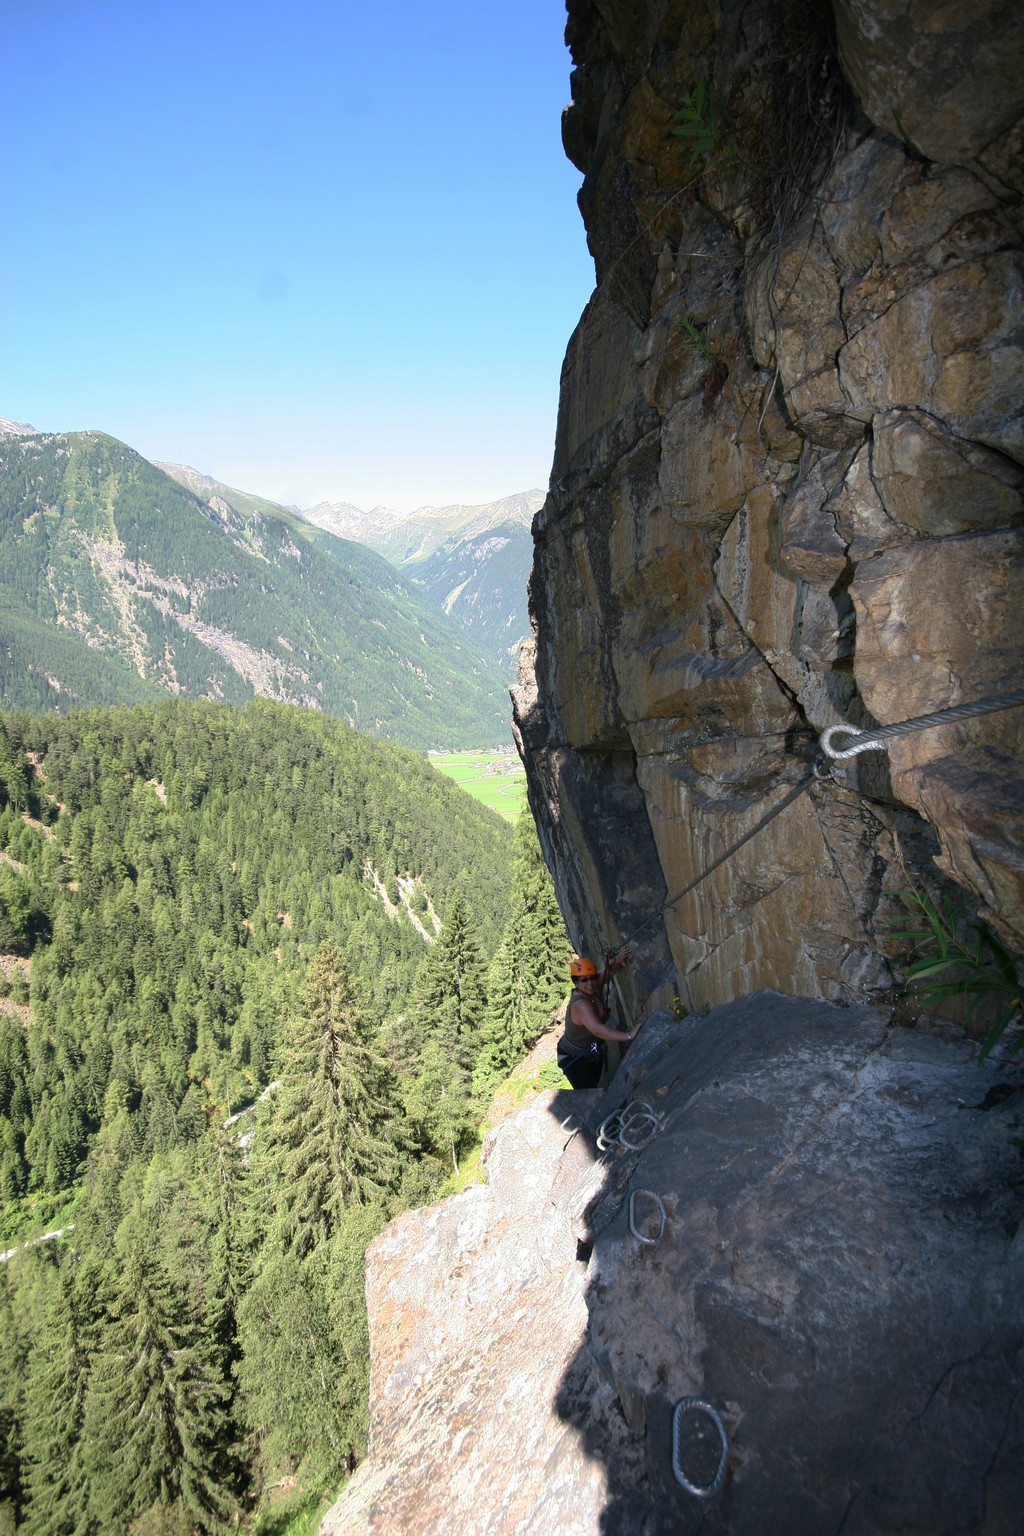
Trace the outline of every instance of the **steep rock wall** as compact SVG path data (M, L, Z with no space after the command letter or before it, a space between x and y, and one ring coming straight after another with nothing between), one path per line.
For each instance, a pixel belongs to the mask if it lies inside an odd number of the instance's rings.
M605 1095L547 1096L493 1134L485 1154L489 1185L393 1222L367 1254L372 1360L370 1454L322 1526L323 1536L368 1533L793 1536L1008 1532L1020 1525L1024 1430L1019 1073L992 1102L968 1041L902 1028L888 1008L864 1004L891 982L884 920L903 875L893 835L914 875L944 869L1015 942L1024 934L1020 709L905 738L810 786L743 848L656 921L647 920L804 778L825 725L893 721L1020 686L1022 467L1020 376L1021 9L1002 0L809 0L568 0L575 65L565 147L586 176L580 199L599 282L565 357L552 488L534 526L533 644L524 651L514 709L531 801L574 940L591 952L640 928L621 1002L634 1017L678 993L685 1006L651 1016ZM729 1442L722 1488L706 1502L684 1491L672 1471L673 1405L695 1394L719 1412ZM596 1148L598 1123L639 1094L655 1109L658 1131L647 1146ZM685 1421L678 1457L694 1482L708 1482L718 1454L699 1415ZM672 137L675 114L688 98L702 139Z
M566 352L551 490L534 526L533 645L525 650L513 703L530 797L574 941L592 952L625 936L740 837L807 772L821 729L841 721L885 724L1021 686L1022 485L1020 204L1023 11L1000 0L836 0L835 5L758 0L569 0L568 38L576 67L563 132L568 155L586 174L580 197L598 285ZM891 981L885 923L899 871L893 832L913 873L944 871L1019 949L1024 930L1024 794L1020 770L1024 711L1018 709L901 738L814 784L734 857L641 933L624 1007L677 992L695 1010L766 986L848 1002L881 993ZM674 137L675 113L689 100L695 134Z

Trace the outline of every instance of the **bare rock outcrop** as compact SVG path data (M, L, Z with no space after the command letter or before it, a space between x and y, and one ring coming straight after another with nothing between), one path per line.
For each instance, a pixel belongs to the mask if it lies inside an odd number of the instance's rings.
M573 99L562 126L566 151L585 176L580 198L598 283L565 355L551 490L534 523L533 630L512 698L531 802L573 939L589 951L636 936L618 1003L634 1019L656 1007L605 1096L548 1095L494 1133L486 1152L489 1185L394 1222L367 1254L372 1363L370 1455L322 1526L323 1535L480 1536L809 1536L1011 1532L1024 1502L1024 1255L1018 1147L1024 1113L1018 1072L990 1097L970 1040L909 1029L890 1012L893 893L908 877L954 880L1013 946L1024 940L1024 794L1020 708L902 737L822 779L810 773L825 726L888 724L1021 686L1024 451L1021 380L1022 10L1001 0L568 0ZM599 1124L640 1097L651 1134L597 1149Z
M321 1526L321 1535L598 1536L811 1536L1007 1532L1016 1528L1024 1489L1024 1251L1013 1132L1024 1121L1018 1092L988 1112L979 1108L993 1075L979 1072L968 1046L897 1026L886 1012L764 993L680 1022L665 1013L649 1019L607 1094L544 1094L493 1133L486 1150L488 1184L396 1220L368 1250L367 1288L372 1346L370 1454ZM683 1397L700 1397L718 1413L729 1444L721 1488L708 1500L684 1491L673 1472L673 1410ZM705 1415L679 1421L678 1463L692 1484L709 1485L720 1457ZM655 1113L657 1132L637 1121L632 1150L616 1142L598 1158L594 1132L606 1116L641 1097Z
M1021 686L1024 447L1020 238L1022 11L999 0L840 0L830 3L569 0L568 38L576 67L563 132L568 155L586 174L580 197L598 284L566 353L551 491L536 521L531 603L535 635L513 696L530 797L574 941L590 950L618 941L724 852L805 774L825 726L887 724ZM899 738L811 786L779 818L641 934L631 1007L664 983L695 1009L766 987L849 1002L880 995L890 983L889 896L906 881L893 852L896 831L911 871L955 880L1015 949L1024 941L1024 712L1020 708ZM682 106L694 131L672 134Z

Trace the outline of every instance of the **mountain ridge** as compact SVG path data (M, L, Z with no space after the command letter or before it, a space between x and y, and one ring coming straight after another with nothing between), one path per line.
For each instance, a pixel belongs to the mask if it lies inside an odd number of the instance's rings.
M158 462L158 467L221 514L229 508L245 517L253 513L298 519L342 539L362 544L398 568L475 644L502 668L510 684L514 680L520 644L530 633L526 589L533 556L532 521L545 499L540 490L513 493L490 503L422 507L407 515L381 505L366 512L349 502L322 502L307 510L283 506L229 486L189 466Z
M323 501L305 510L233 486L193 466L167 461L147 461L208 508L233 538L244 537L245 526L253 519L269 519L290 528L297 538L305 526L371 550L397 568L467 639L501 670L508 684L514 680L520 643L530 634L526 589L533 553L531 524L545 497L538 489L513 493L492 502L423 505L408 515L379 504L368 512L347 501ZM49 437L28 425L0 418L0 437ZM255 663L228 647L235 670L260 672ZM215 636L205 637L215 650Z
M358 538L398 564L412 563L427 558L453 536L472 537L507 524L529 530L533 517L545 500L543 491L533 489L510 494L493 502L474 504L456 503L439 507L425 505L405 515L381 505L367 512L346 502L321 502L303 512L306 519L341 536Z
M398 566L441 607L475 643L482 646L506 671L510 683L514 681L520 645L531 634L526 591L533 558L532 522L545 500L543 491L533 490L511 494L494 502L472 505L459 503L439 508L425 505L407 516L381 506L366 513L348 503L322 502L301 514L316 525L361 540Z
M505 680L499 669L389 563L362 544L342 540L288 510L189 471L190 489L123 443L102 433L8 433L0 437L0 550L4 604L0 627L0 695L8 705L34 708L138 700L159 691L240 702L257 695L328 710L363 730L421 748L492 743L507 737Z

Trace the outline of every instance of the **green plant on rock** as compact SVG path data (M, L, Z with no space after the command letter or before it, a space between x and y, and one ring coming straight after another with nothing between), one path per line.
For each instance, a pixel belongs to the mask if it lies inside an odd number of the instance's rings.
M706 325L700 325L690 316L686 316L682 322L682 326L694 349L707 361L711 361L713 356Z
M714 85L701 79L693 89L683 95L682 104L675 116L672 135L687 140L691 163L695 165L700 161L715 154L721 147L718 129L718 119Z
M689 163L694 170L706 170L716 175L726 176L747 164L733 131L724 131L720 118L713 83L701 79L693 89L683 95L681 105L674 117L671 135L686 141Z
M899 894L908 912L902 926L892 926L893 936L911 942L911 953L917 955L907 970L907 982L919 986L923 1001L934 1002L958 998L971 999L967 1019L986 1001L1000 1009L979 1049L979 1065L1004 1038L1012 1055L1024 1051L1024 1020L1022 1016L1024 989L1014 958L985 922L975 921L971 938L961 937L962 925L948 896L938 902L912 882Z

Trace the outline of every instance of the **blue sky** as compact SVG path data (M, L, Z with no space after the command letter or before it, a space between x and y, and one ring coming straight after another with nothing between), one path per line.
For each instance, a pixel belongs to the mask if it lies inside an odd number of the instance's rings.
M594 281L575 197L581 179L560 149L560 113L570 95L562 0L389 0L294 0L286 7L249 0L0 0L0 131L5 145L0 280L5 298L0 344L0 414L51 431L100 428L156 459L188 463L235 486L304 507L324 498L397 507L483 501L548 482L561 357Z

